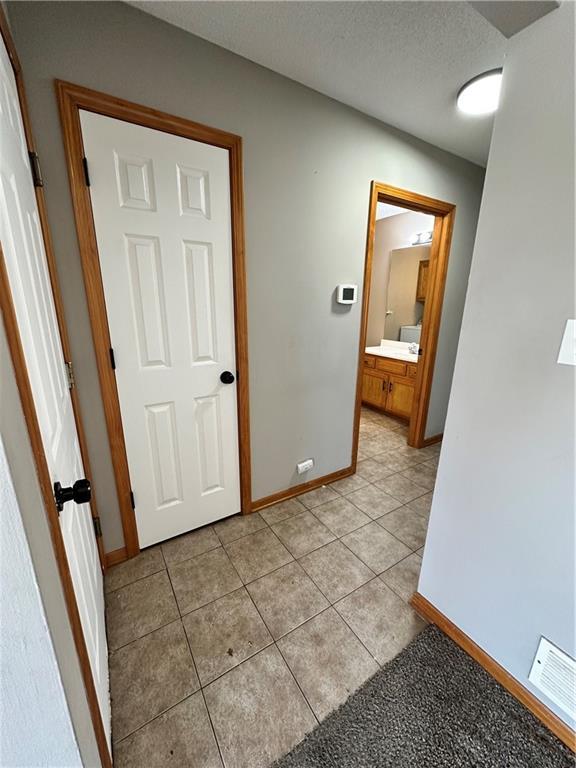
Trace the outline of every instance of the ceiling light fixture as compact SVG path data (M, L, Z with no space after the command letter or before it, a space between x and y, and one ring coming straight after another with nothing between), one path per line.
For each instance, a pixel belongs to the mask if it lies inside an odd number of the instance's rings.
M485 115L495 112L498 107L502 78L502 68L496 68L483 73L473 78L463 85L457 96L457 104L459 109L466 114L473 115Z

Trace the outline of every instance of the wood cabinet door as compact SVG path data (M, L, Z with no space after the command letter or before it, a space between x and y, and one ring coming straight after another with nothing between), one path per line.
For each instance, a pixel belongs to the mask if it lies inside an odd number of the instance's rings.
M411 414L414 392L414 387L410 384L406 383L405 379L399 378L394 376L390 376L386 396L386 410L394 414L408 418Z
M416 301L425 302L428 285L429 267L429 260L422 260L419 264L416 297Z
M362 393L362 401L378 407L383 407L385 401L388 384L388 378L377 377L365 371L363 374Z

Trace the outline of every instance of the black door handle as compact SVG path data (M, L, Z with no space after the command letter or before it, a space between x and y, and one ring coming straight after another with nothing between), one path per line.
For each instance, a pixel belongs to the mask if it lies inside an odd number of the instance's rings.
M224 371L220 376L220 381L225 384L232 384L235 380L235 378L233 374L229 371Z
M71 487L62 487L59 482L54 482L54 494L56 502L57 511L62 511L65 503L72 500L78 504L88 503L91 499L91 485L88 479L84 478L77 480Z

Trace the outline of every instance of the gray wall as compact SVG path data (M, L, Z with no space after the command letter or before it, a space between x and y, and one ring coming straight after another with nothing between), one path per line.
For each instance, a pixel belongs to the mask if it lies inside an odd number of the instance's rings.
M431 410L442 415L446 410L483 179L482 169L384 125L274 73L121 3L10 3L11 18L25 76L33 124L44 170L47 200L88 441L107 551L123 544L91 338L53 84L53 78L62 78L242 135L244 143L253 489L255 499L296 484L295 462L313 455L317 464L309 479L350 465L360 303L345 312L334 310L333 292L338 282L362 283L370 181L375 179L456 203L457 213ZM439 431L437 423L428 423L428 434Z
M84 688L50 536L3 325L0 318L0 503L2 524L0 528L0 684L0 765L36 768L40 766L99 766L100 762Z
M556 363L565 321L575 312L574 263L574 4L566 3L512 39L504 70L504 89L495 124L444 441L418 590L522 683L562 716L546 697L537 693L526 680L541 635L576 657L575 637L574 368Z

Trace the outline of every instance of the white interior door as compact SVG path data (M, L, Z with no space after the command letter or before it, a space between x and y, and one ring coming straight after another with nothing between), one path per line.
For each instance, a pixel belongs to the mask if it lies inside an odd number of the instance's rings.
M44 448L52 481L69 487L84 474L61 341L48 270L15 80L6 49L2 41L0 57L0 237ZM90 506L66 503L60 515L61 529L105 731L110 744L110 713L102 570L99 560Z
M240 497L236 382L224 384L219 377L226 371L236 376L229 161L228 150L81 110L82 133L90 180L90 190L108 319L116 367L116 376L140 545L144 547L240 511Z

